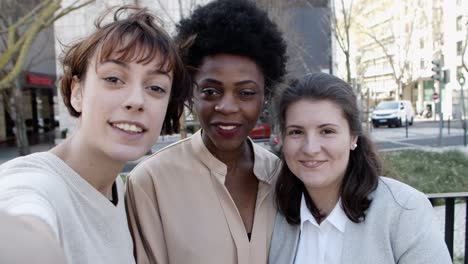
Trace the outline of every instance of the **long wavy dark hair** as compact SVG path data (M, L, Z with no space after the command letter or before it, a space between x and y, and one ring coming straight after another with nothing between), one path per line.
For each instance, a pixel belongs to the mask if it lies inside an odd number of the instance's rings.
M302 99L311 100L328 100L340 107L349 126L351 134L358 137L357 142L358 147L350 153L350 157L343 180L340 187L340 196L343 209L349 219L356 223L364 221L366 211L371 204L370 193L375 190L378 184L378 179L382 169L381 161L368 135L363 131L360 112L357 103L357 98L351 86L337 77L323 73L308 74L300 80L295 80L291 85L287 86L274 97L274 108L277 122L284 138L286 111L292 104ZM286 163L284 157L281 157L283 164L276 186L276 200L279 211L284 215L290 224L300 224L300 206L302 194L304 194L307 206L313 215L320 215L313 201L306 190L304 184L291 172Z

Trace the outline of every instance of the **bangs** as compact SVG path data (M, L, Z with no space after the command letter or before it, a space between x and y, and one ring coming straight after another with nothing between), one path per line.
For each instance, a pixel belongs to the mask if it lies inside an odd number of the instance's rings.
M134 62L143 64L147 64L157 60L160 68L163 72L169 72L173 70L175 62L175 56L174 51L169 48L170 45L164 37L159 35L159 32L151 32L150 29L142 29L140 25L129 24L124 27L119 27L114 30L109 32L101 41L100 47L98 51L97 61L101 63L111 58L127 63Z

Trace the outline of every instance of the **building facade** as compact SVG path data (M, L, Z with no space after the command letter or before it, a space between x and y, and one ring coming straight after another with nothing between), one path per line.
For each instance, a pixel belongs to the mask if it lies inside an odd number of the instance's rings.
M30 49L20 73L15 83L20 86L24 102L23 106L25 123L29 141L32 145L37 142L44 136L48 137L48 132L52 133L56 124L54 104L57 91L56 84L56 71L54 41L54 30L52 26L41 31L35 39ZM10 88L7 91L0 94L0 143L14 146L16 130L14 124L14 120L15 111L13 107L13 102L14 98ZM10 18L14 21L18 20L36 5L39 3L35 0L30 0L17 3L7 11ZM19 29L17 33L20 35L24 32L24 29ZM0 49L3 48L1 43L7 42L0 42ZM4 33L1 37L8 37Z
M457 75L465 71L462 66L462 48L466 38L468 7L467 1L455 0L391 0L387 1L379 0L361 0L356 2L355 10L359 10L356 20L360 28L354 43L358 55L356 69L362 73L356 73L364 89L368 90L374 104L382 100L401 99L410 100L418 113L428 108L435 112L442 111L444 118L460 118L460 86L457 81ZM440 60L443 72L447 75L442 82L435 81L431 78L432 74L433 60ZM441 103L439 108L439 99Z

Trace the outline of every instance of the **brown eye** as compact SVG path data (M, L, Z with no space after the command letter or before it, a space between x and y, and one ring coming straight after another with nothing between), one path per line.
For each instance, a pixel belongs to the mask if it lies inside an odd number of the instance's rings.
M122 82L120 79L114 76L109 76L111 77L105 77L104 80L110 83L115 84L119 83L119 81Z
M166 90L159 86L155 85L154 86L150 86L149 88L150 90L160 94L165 94L166 92Z
M220 95L220 94L217 89L209 87L207 88L203 88L201 91L204 95L209 96L215 96Z
M304 132L298 129L294 129L289 131L288 131L287 135L302 135L303 133Z

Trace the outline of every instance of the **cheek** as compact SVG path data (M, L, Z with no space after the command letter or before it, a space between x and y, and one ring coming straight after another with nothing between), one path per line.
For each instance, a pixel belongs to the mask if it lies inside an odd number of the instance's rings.
M244 109L248 109L249 113L253 116L251 117L255 117L255 119L261 114L263 103L263 101L256 101L240 106Z
M205 121L204 119L209 116L211 111L212 107L209 103L203 102L198 102L194 103L194 110L196 114L199 118L200 120L198 121L203 122Z
M287 138L283 140L282 152L287 162L293 160L295 155L298 151L299 150L298 143L295 141Z

